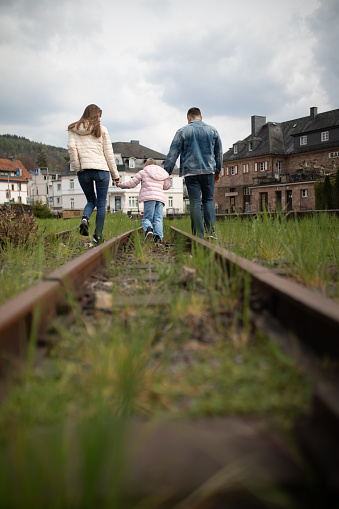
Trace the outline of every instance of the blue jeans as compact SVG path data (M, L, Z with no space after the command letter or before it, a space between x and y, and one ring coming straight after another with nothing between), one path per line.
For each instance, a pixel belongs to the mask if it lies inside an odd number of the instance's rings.
M210 235L214 234L214 227L216 219L213 199L214 189L214 174L199 174L185 177L185 181L188 193L190 204L190 212L192 233L200 238L204 238L204 227L207 234ZM203 220L202 215L201 206L203 206Z
M101 238L105 219L106 209L106 201L109 183L109 172L102 170L88 169L77 173L78 180L87 200L87 203L82 214L89 219L95 207L97 208L96 223L95 234Z
M142 219L142 225L145 232L149 226L153 229L153 236L158 235L162 241L163 237L163 210L164 204L161 202L153 200L149 200L144 202L144 213Z

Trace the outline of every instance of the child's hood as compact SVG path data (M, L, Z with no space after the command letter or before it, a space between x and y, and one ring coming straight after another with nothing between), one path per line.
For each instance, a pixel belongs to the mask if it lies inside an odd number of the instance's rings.
M144 170L152 179L159 181L163 181L170 177L169 176L168 172L161 167L157 165L149 165L145 167L144 166Z

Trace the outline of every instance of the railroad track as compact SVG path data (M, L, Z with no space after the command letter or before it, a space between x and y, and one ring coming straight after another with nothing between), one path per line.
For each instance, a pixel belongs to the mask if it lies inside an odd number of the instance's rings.
M51 274L33 288L0 307L0 346L1 352L0 375L4 377L10 363L26 356L30 339L36 341L37 359L45 356L58 340L58 335L50 326L56 316L69 325L75 319L67 298L69 293L75 294L82 313L91 319L102 319L113 310L152 309L158 314L174 296L178 299L178 289L167 294L160 283L168 267L173 264L179 251L198 249L208 252L214 261L227 275L226 280L237 279L241 298L249 305L248 328L262 330L299 364L316 382L313 408L310 415L296 426L295 436L314 474L325 507L335 507L339 499L339 452L336 437L339 418L337 366L339 355L339 305L309 290L274 274L270 270L242 258L231 252L172 227L173 242L160 249L153 247L150 261L140 262L131 245L131 237L137 234L136 230L129 231L84 254ZM244 470L250 484L265 483L269 479L288 492L298 507L312 507L314 493L307 494L307 481L285 442L270 429L245 418L219 418L173 423L160 422L150 435L142 422L136 421L132 423L130 447L133 460L127 481L131 489L145 496L150 489L159 490L157 483L165 483L172 497L171 504L163 507L196 507L202 491L210 493L202 507L224 507L224 503L235 503L234 507L252 507L252 500L242 487L230 490L226 486L227 472ZM213 342L213 334L200 319L193 327L190 347L176 355L186 362L194 362L194 350L201 343L206 347ZM180 292L185 296L192 282L198 283L196 267L183 267L178 277ZM218 310L225 326L234 324L237 302L233 306L219 306ZM161 466L165 460L169 469L164 479L159 480L154 464ZM111 282L110 266L111 260L122 269L114 276L115 283ZM335 369L324 370L321 363L324 358L332 359ZM245 326L246 318L243 314L237 321L237 327ZM120 288L118 296L114 299L113 284ZM199 284L194 284L194 291L199 294ZM153 459L151 467L147 459L150 454ZM174 324L164 323L164 329ZM259 503L253 507L268 507ZM143 437L142 444L135 437Z

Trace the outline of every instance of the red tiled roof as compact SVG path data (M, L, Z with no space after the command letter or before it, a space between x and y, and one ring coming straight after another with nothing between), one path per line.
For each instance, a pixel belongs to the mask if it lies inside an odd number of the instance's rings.
M30 174L29 173L23 165L20 160L17 160L13 161L10 159L0 159L0 171L13 171L15 172L17 168L21 168L22 172L22 176L20 177L10 177L11 180L14 180L25 181L31 178ZM7 179L7 176L1 176L0 174L0 179Z

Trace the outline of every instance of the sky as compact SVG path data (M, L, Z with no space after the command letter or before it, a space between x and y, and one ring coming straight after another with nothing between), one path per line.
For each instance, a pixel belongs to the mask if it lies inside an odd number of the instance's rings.
M141 144L166 155L176 130L186 124L186 113L191 106L200 107L205 122L214 126L221 136L224 151L251 133L251 115L265 116L267 121L280 122L309 115L310 107L317 106L319 113L339 108L339 71L338 52L339 28L339 0L174 0L77 0L0 0L0 134L15 134L37 142L67 148L67 126L80 118L86 106L92 103L97 104L103 111L101 122L108 128L112 142L138 140Z

